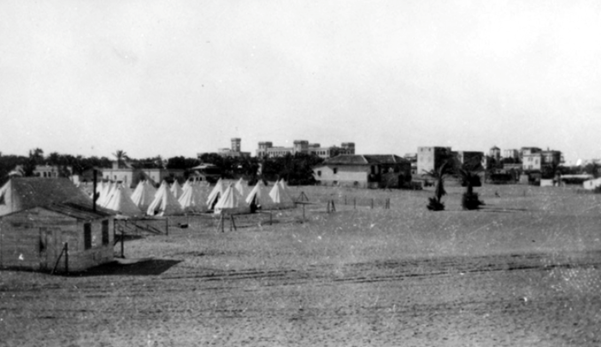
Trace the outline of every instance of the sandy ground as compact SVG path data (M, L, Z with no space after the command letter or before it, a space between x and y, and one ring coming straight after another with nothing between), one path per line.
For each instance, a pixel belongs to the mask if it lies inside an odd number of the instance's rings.
M487 205L481 212L461 211L458 204L460 190L451 188L446 211L433 213L424 209L429 192L365 192L342 190L307 190L307 196L337 197L337 213L327 214L324 205L311 205L305 221L301 224L299 211L275 214L275 225L239 220L239 230L220 233L211 220L191 218L188 229L171 228L170 236L151 236L125 243L127 259L148 258L152 260L128 265L111 265L77 276L52 276L39 273L0 271L0 345L14 346L366 346L601 346L601 264L600 196L577 194L573 191L509 187L481 187L480 192ZM342 197L352 195L360 200L392 198L391 210L375 207L344 205Z

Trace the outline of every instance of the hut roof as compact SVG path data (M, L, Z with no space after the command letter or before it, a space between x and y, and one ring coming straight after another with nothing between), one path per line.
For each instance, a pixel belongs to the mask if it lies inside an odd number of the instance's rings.
M70 209L88 210L92 212L93 204L92 199L79 189L67 178L41 178L19 177L13 177L0 189L0 194L4 200L5 208L0 211L0 215L42 206L56 206L48 208L64 209L66 205ZM96 210L108 215L108 211L97 208Z

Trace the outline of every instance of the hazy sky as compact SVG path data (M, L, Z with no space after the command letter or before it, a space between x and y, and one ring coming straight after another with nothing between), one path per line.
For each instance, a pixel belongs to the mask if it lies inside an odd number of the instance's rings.
M0 151L6 154L24 154L38 146L48 152L108 156L120 148L133 157L192 155L230 146L230 137L242 137L242 149L254 153L260 140L287 147L297 138L330 146L353 141L360 154L416 152L418 146L443 145L454 149L487 151L493 144L503 149L533 146L562 150L567 159L601 157L601 5L600 1L488 1L402 1L278 1L197 1L106 1L15 1L1 0L0 11Z

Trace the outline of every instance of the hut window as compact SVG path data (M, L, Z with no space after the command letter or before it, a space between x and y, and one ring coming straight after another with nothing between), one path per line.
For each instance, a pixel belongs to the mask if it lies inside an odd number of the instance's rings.
M92 243L91 224L89 223L84 223L84 249L86 250L91 248L92 247Z
M108 245L109 243L109 222L108 220L104 220L103 222L102 220L102 244L104 245Z

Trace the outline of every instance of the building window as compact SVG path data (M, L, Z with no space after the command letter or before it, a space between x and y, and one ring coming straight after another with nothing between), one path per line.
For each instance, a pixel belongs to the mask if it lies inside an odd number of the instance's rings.
M105 246L109 244L109 222L108 220L104 220L103 222L102 220L102 245L106 245Z
M92 246L92 241L91 224L89 223L84 223L84 250L90 249Z
M337 168L333 168L333 174L337 174L338 170Z
M321 171L320 170L318 171L317 172L318 177L321 177Z

